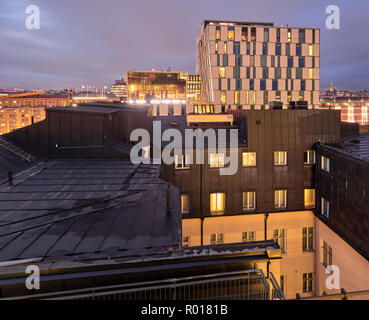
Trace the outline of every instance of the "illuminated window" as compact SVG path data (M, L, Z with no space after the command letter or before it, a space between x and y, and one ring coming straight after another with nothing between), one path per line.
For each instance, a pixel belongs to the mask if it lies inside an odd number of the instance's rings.
M323 239L322 244L322 263L325 268L332 265L332 249Z
M303 228L302 229L302 251L305 252L314 251L314 228L312 227L305 227Z
M288 91L288 97L287 98L288 102L292 101L292 91Z
M230 41L233 41L234 39L234 27L228 27L227 39Z
M190 209L190 198L188 194L181 194L181 213L184 214L189 213Z
M315 189L304 189L304 204L305 208L311 208L315 207Z
M224 54L227 54L227 42L224 42Z
M304 91L299 91L299 101L304 101Z
M242 27L242 33L241 37L242 41L248 41L248 28L246 27Z
M321 156L321 169L327 172L331 171L330 170L330 159L324 156Z
M252 42L256 41L256 28L251 28L251 40Z
M234 102L236 105L240 104L240 91L235 91L234 94Z
M224 243L224 234L222 233L218 234L211 234L210 237L210 243L213 244L220 244Z
M349 106L348 109L348 122L355 122L354 109L354 107L353 106Z
M313 79L313 70L311 67L309 70L309 79Z
M309 293L313 292L313 273L303 273L303 293Z
M225 193L211 193L210 196L210 211L212 215L220 215L224 214L225 206Z
M226 104L226 91L221 91L221 104Z
M210 153L209 156L210 166L211 168L215 168L224 167L224 154L222 153Z
M246 104L249 104L249 91L246 91Z
M286 208L287 206L287 190L275 190L275 208Z
M190 238L189 236L183 236L183 240L182 245L183 247L187 247L189 246Z
M175 155L175 169L189 169L190 167L190 158L189 154L184 154L186 155L180 155L182 156Z
M288 38L288 42L291 42L292 35L291 34L291 29L288 29L287 38Z
M225 67L220 67L219 70L219 77L221 78L225 78Z
M243 192L243 210L247 211L251 210L255 210L256 205L255 202L255 197L256 193L254 192Z
M242 156L243 158L243 166L249 167L250 166L256 166L256 153L254 152L243 152Z
M309 56L313 56L313 45L309 45Z
M242 242L249 242L256 241L256 232L254 231L250 231L248 232L242 232Z
M215 52L217 55L219 47L219 43L217 42L215 42Z
M286 253L286 229L274 229L273 232L273 240L280 246L281 250L282 253Z
M304 151L304 164L315 164L316 158L315 154L316 154L314 150L308 150Z
M220 40L220 26L217 26L216 29L216 40Z

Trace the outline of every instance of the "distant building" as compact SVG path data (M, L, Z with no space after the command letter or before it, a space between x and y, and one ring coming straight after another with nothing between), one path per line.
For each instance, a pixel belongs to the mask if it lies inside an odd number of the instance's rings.
M185 102L187 97L186 94L186 87L188 74L187 72L165 71L127 71L127 81L128 101L132 101L138 103L144 103L150 101L155 101L158 103L162 102L166 103L177 102Z
M306 105L310 108L319 108L319 102L320 34L320 30L315 28L277 27L272 23L204 20L197 39L197 71L201 76L204 100L214 103L216 112L219 112L222 106L232 109L240 108L245 109L256 109L267 108L271 101L280 101L286 107L291 101Z
M118 97L123 98L124 101L127 100L127 87L126 82L122 79L120 80L115 80L115 83L111 85L110 86L110 93Z
M32 124L41 121L45 119L45 107L6 107L4 108L0 108L0 135L5 134L12 131Z

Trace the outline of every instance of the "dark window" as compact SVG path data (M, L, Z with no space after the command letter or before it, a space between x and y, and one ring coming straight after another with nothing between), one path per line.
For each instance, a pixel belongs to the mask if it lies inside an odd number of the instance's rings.
M281 77L281 68L275 68L275 77L276 79L280 79Z
M288 67L293 67L293 57L288 57Z
M246 78L250 78L250 67L247 67L246 70Z
M269 42L269 29L268 28L264 28L264 42Z
M223 66L228 66L228 55L223 55Z
M242 80L240 79L236 79L236 87L235 85L236 89L237 90L242 90Z
M286 56L289 56L290 54L290 45L288 42L286 45Z
M301 80L301 90L306 90L306 80Z
M267 55L268 53L268 43L263 43L262 48L262 53L263 55Z
M242 66L242 56L240 55L236 55L235 58L235 65L238 66Z
M263 79L267 79L268 77L268 68L266 67L264 67L262 71L263 75L262 76Z
M297 56L301 56L302 52L301 54L301 44L296 44L296 54Z
M305 30L303 29L299 29L299 43L305 43Z
M250 55L250 42L247 42L246 45L246 54L249 55Z
M254 80L251 79L250 82L250 90L254 90Z
M281 56L281 43L276 43L275 50L275 55L279 56L280 54Z
M265 56L261 56L261 65L262 67L266 67L267 63L267 56L263 55Z
M260 80L260 90L266 90L266 80Z
M240 68L238 67L234 67L233 70L233 78L240 78Z
M277 29L276 42L280 42L280 29L279 28Z
M299 67L301 68L305 67L305 57L299 57Z
M233 45L233 53L236 54L240 54L240 42L234 42Z
M291 79L291 68L287 68L287 79Z
M278 80L273 80L272 83L272 90L278 90Z
M296 79L302 79L302 69L300 68L296 68Z
M271 56L271 66L274 67L275 65L275 56Z

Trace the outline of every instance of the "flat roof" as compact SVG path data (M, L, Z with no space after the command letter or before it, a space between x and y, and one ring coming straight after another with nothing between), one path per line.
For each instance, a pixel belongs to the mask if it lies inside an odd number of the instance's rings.
M241 25L248 26L268 26L273 27L275 23L271 22L264 22L246 21L227 20L204 20L204 26L206 26L211 23L218 24L224 23L231 24Z
M351 157L361 160L369 164L369 133L364 133L356 136L352 136L342 139L344 140L340 143L325 145L321 145L324 147L342 152L346 154Z
M34 259L39 262L74 261L87 260L94 261L117 257L122 257L167 252L170 248L175 249L180 246L180 209L178 189L160 179L160 165L133 165L129 160L113 159L63 159L46 161L14 180L14 186L0 185L0 262L3 266L11 264L21 264L24 259ZM170 195L170 207L168 208L168 195Z

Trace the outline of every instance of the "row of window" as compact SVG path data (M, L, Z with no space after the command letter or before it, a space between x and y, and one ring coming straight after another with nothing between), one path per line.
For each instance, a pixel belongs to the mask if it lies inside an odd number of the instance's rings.
M256 36L257 35L255 27L247 28L249 27L242 27L241 32L241 40L244 41L252 41L250 42L260 41L260 39L257 39ZM227 29L227 41L235 41L235 27L230 25ZM298 40L299 44L305 43L305 29L298 29ZM269 34L270 30L269 28L264 28L263 37L263 42L269 42L270 40ZM221 27L216 25L215 34L215 39L220 41L221 37ZM281 42L281 32L280 28L276 28L276 41L277 43ZM287 42L292 42L292 29L287 29ZM315 43L316 37L315 31L313 28L312 33L312 43Z
M223 46L223 54L226 55L228 54L239 55L245 54L251 56L251 57L256 56L256 45L254 44L251 52L251 47L250 42L246 43L246 47L243 53L241 49L240 42L233 42L233 51L229 53L228 47L228 43L224 41ZM268 43L262 43L262 56L271 56L274 60L276 56L279 60L282 55L282 43L275 43L275 49L274 53L271 53L269 48ZM302 57L302 48L301 44L297 44L295 50L295 56L291 50L290 44L285 44L285 49L283 52L283 56L291 57L293 56ZM309 45L308 52L308 56L313 57L314 55L314 49L313 45ZM219 54L219 47L220 43L216 41L215 46L215 54Z
M254 105L256 102L256 92L255 90L247 91L249 90L245 91L246 95L246 105L250 105L250 96L253 96L253 101ZM241 90L235 90L234 93L234 99L232 103L231 104L241 105ZM227 95L226 91L220 91L220 101L222 105L229 103L229 101L227 101ZM264 91L263 94L263 101L264 105L268 105L269 101L269 91ZM276 90L275 93L273 101L281 101L281 90ZM305 92L308 92L306 91L300 90L299 93L298 97L298 101L306 101L305 98ZM288 91L287 94L287 100L288 102L292 101L292 91ZM313 104L314 98L314 92L310 90L310 104ZM243 107L239 106L240 110ZM251 104L251 109L253 109L253 107Z
M209 162L210 168L217 168L224 167L225 161L225 153L209 153ZM180 157L177 155L175 155L175 169L190 169L190 153L186 153ZM242 152L242 167L256 167L256 152ZM287 165L287 151L274 151L274 165L276 166ZM314 150L305 150L304 153L304 164L308 165L312 165L316 162Z
M210 213L213 215L223 215L225 211L225 200L226 194L221 192L217 193L210 193ZM244 211L256 211L256 191L247 191L242 193L242 206ZM274 204L276 209L282 209L287 208L287 190L274 190ZM304 204L305 208L311 208L315 207L315 189L304 189ZM181 196L181 214L188 214L190 211L190 195L184 192Z
M270 68L262 66L262 73L261 75L262 79L270 79L275 78L274 82L278 79L282 79L282 68L278 67L273 68L274 74L270 74ZM251 91L253 83L251 85L251 80L256 79L256 68L252 67L246 67L246 72L245 79L250 79L250 87ZM233 69L233 77L231 78L237 79L241 79L241 71L240 67L236 65ZM294 68L295 72L295 79L303 79L303 68ZM226 68L223 66L219 68L219 79L223 79L227 78L226 75ZM286 70L286 77L282 80L292 79L292 68L288 67ZM312 80L314 76L314 72L313 68L309 68L307 75L308 79ZM250 71L252 70L253 72L252 77Z

